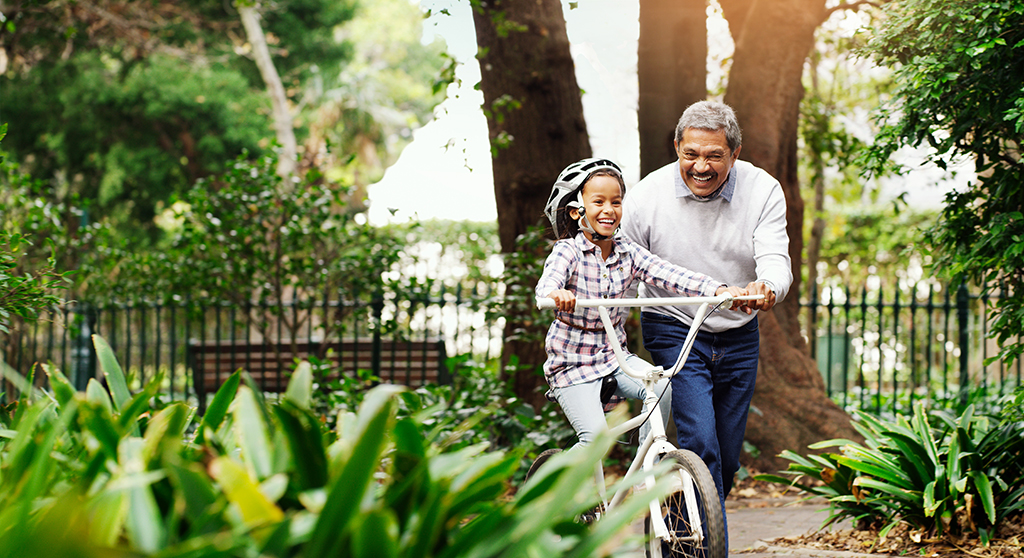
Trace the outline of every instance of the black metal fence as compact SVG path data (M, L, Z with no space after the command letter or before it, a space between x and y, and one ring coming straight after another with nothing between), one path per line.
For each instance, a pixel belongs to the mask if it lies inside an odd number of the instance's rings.
M241 306L176 298L170 303L141 302L69 303L39 321L14 327L9 335L0 334L0 348L7 365L26 376L35 364L50 363L62 370L77 388L85 389L90 378L100 379L91 335L101 335L110 345L133 385L139 386L159 372L164 375L164 394L175 400L194 400L197 391L192 372L190 346L236 343L240 346L286 346L293 341L316 342L325 346L365 347L367 357L358 359L362 369L375 373L382 381L402 382L416 372L403 360L404 368L382 367L379 348L403 341L438 340L447 355L473 354L485 359L500 354L503 319L488 310L488 304L500 295L499 286L483 283L470 287L438 288L433 292L403 296L387 293L344 300L334 298L295 300ZM232 361L242 365L249 356L230 354Z
M939 403L956 404L974 400L990 406L1021 383L1022 365L1021 360L1008 364L994 358L1000 349L987 338L991 297L971 294L965 284L951 287L928 282L890 290L861 288L859 293L834 288L812 293L808 300L802 302L805 337L822 373L829 395L846 408L860 408L878 414L885 413L900 414L910 412L914 401L926 398Z
M140 384L159 371L166 377L166 394L175 400L195 397L196 388L188 360L189 341L256 343L264 341L334 339L381 345L380 341L440 339L448 356L469 354L484 360L501 354L503 318L487 309L503 295L497 286L482 284L469 288L440 288L427 292L358 297L351 299L295 300L274 304L250 304L243 307L178 299L168 305L144 302L65 305L47 319L20 327L0 339L5 363L25 375L36 362L53 362L81 389L98 374L90 334L104 336L135 383ZM1021 383L1022 363L989 362L999 351L987 337L989 299L970 293L965 286L951 289L933 283L891 290L861 288L859 292L833 288L813 294L801 303L806 337L830 395L841 405L882 413L906 413L915 400L926 398L951 404L964 401L975 392L998 397ZM367 366L385 381L410 374L410 369L381 370L379 352Z

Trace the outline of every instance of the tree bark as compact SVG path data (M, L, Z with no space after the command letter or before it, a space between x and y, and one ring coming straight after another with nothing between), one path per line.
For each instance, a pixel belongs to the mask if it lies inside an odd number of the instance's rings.
M860 438L850 425L848 415L827 397L822 378L808 352L798 322L803 244L802 230L804 209L797 173L797 148L799 105L803 95L802 76L804 63L814 43L815 30L825 20L825 0L781 0L773 2L737 0L720 0L735 43L735 51L725 100L736 112L743 131L742 158L766 170L780 181L787 200L787 216L794 281L785 301L759 316L761 328L761 362L746 437L759 451L759 458L748 462L759 470L783 469L787 462L776 457L782 450L805 451L809 444L833 437Z
M282 149L278 162L277 173L283 177L290 176L295 170L297 151L297 144L294 132L293 121L284 87L271 57L255 5L251 2L239 2L237 7L249 43L252 47L252 54L271 98L275 132Z
M484 110L488 124L501 251L508 254L517 249L516 239L531 227L543 224L543 208L558 173L568 164L591 155L580 90L576 80L561 4L558 0L517 1L511 0L473 1L473 15L479 49ZM521 307L506 317L503 363L507 364L511 355L518 357L518 366L513 373L515 394L538 408L544 400L540 388L545 382L538 369L546 357L542 340L546 322L529 320L525 308ZM507 267L505 274L508 292L530 302L537 278Z
M676 159L673 143L674 124L688 105L706 98L706 62L708 54L706 16L707 0L640 0L638 57L639 105L638 116L640 147L640 171L642 176Z

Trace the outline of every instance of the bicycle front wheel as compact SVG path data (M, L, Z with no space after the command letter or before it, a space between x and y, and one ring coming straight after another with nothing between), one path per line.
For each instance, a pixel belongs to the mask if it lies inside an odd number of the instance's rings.
M645 520L645 533L647 537L646 554L647 558L723 558L728 555L725 546L725 526L722 507L713 479L703 461L694 453L688 450L673 450L662 458L672 458L675 462L669 472L676 486L661 502L661 512L669 532L668 540L655 537L651 516ZM688 519L685 486L688 482L692 485L695 501L691 502L700 513L700 534L696 533L695 524Z

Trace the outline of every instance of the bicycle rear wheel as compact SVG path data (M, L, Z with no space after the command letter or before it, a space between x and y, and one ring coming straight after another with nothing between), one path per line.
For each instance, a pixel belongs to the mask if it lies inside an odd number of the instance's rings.
M677 485L661 503L661 510L669 531L669 540L655 539L650 516L645 521L645 533L647 537L646 558L723 558L728 555L725 546L725 527L722 507L715 484L704 462L694 453L688 450L676 450L667 453L663 458L670 458L675 461L669 473ZM688 520L684 486L688 481L684 471L692 480L693 490L700 516L704 542L696 544L693 524Z
M561 449L556 448L542 451L533 462L525 477L524 482L528 481L550 457L562 451Z

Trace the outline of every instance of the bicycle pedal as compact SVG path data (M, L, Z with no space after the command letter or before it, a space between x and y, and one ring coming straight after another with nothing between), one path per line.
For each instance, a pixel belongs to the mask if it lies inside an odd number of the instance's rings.
M577 517L577 522L587 525L589 525L599 520L603 512L603 506L598 506L587 511Z

